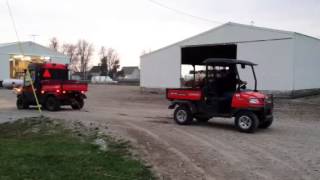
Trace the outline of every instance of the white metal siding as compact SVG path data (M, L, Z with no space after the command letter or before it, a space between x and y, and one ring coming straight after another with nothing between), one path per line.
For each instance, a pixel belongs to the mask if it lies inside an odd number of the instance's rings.
M10 58L8 54L2 54L0 51L0 80L9 79L10 77L10 69L9 58Z
M293 76L293 66L292 62L293 56L293 39L288 40L266 41L261 42L247 43L239 43L237 50L237 59L249 60L259 65L255 67L258 81L258 89L263 90L292 90ZM249 79L250 82L252 82L252 73L248 74L241 74L241 68L240 71L240 76L244 77L244 79Z
M140 68L141 66L141 76L140 83L141 87L154 88L176 88L180 87L181 65L181 61L180 48L176 46L167 48L165 52L161 51L156 52L150 56L145 56L141 57Z
M295 61L294 70L294 76L295 80L294 85L295 90L306 89L320 88L320 40L305 36L297 34L295 40L295 56L294 63Z

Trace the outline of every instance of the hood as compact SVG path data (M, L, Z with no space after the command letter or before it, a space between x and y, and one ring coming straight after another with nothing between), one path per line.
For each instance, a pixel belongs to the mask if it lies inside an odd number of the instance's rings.
M240 92L240 94L242 97L251 98L255 98L262 99L266 98L266 95L260 92L248 91L246 92Z

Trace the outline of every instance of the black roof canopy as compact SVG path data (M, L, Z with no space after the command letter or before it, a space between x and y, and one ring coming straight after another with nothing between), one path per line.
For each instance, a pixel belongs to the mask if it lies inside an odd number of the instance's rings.
M233 59L221 58L209 58L204 61L203 60L203 64L210 65L210 64L215 65L229 65L236 64L247 65L254 66L258 64L255 64L249 61Z

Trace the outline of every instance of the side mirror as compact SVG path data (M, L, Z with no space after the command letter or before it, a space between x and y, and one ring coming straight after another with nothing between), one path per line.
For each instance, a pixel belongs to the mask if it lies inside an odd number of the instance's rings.
M243 64L241 64L241 68L244 69L245 69L245 65Z

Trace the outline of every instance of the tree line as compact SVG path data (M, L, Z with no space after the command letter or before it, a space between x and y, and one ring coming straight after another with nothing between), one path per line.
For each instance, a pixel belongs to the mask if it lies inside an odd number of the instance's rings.
M71 43L63 43L61 44L57 38L54 37L49 40L49 48L61 53L69 57L69 65L72 72L80 72L82 79L86 79L88 74L89 68L89 64L92 60L92 57L94 53L94 48L93 44L85 40L81 39L75 44ZM100 76L109 76L112 78L114 78L120 67L120 59L118 54L116 50L112 48L107 48L103 46L99 49L98 53L100 61Z

